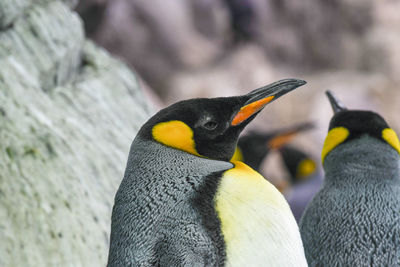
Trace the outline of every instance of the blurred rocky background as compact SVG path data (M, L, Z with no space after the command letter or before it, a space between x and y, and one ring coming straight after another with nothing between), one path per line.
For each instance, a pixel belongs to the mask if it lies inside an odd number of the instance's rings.
M104 266L107 259L111 210L114 195L123 175L130 144L140 126L155 110L179 100L194 97L227 96L246 92L282 78L293 77L305 79L309 83L267 107L252 124L252 128L267 131L306 121L315 121L317 129L301 135L292 143L318 158L332 112L323 92L329 88L351 108L373 109L383 115L396 131L400 131L400 92L399 88L400 72L400 2L391 0L174 0L170 1L152 0L0 0L0 186L0 266ZM274 180L284 179L278 155L272 153L265 163L264 172Z
M296 144L311 153L318 159L332 112L323 91L330 89L351 108L372 109L383 115L394 129L400 131L400 120L397 116L400 112L400 15L400 2L391 0L307 0L303 1L289 0L177 0L171 1L153 0L149 1L129 0L93 0L81 2L77 8L84 20L89 37L135 69L155 93L159 100L155 102L159 108L184 98L226 96L245 92L282 78L291 77L302 78L308 81L308 85L286 96L266 109L251 126L265 131L290 125L296 122L311 120L317 122L317 129L297 139ZM269 168L272 173L279 164L272 160Z
M0 205L0 267L39 266L105 266L108 254L111 210L115 193L123 174L131 141L139 128L147 119L151 110L140 89L138 78L122 63L114 59L105 51L86 39L81 18L70 9L76 5L73 1L59 1L1 0L0 5Z

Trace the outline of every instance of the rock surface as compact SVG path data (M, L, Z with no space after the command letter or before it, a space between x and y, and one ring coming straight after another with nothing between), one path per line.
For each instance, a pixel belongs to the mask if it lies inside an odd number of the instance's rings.
M110 220L114 194L123 175L130 144L138 129L149 116L151 110L143 96L138 83L138 78L124 65L111 57L104 51L85 39L81 19L69 9L76 1L43 1L33 4L28 1L2 0L0 7L0 114L0 266L105 266L108 253ZM13 11L5 16L6 7Z

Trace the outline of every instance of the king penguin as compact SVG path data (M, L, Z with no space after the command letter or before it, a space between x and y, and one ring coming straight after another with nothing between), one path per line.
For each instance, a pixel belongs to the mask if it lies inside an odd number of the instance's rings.
M271 150L280 148L292 140L296 136L300 133L312 129L314 126L311 122L306 122L282 129L277 130L268 132L254 131L250 131L249 133L242 136L239 139L237 147L232 160L238 160L244 162L255 170L260 172L262 163L268 154Z
M330 122L329 129L322 151L322 160L325 173L325 177L322 188L316 195L307 208L300 222L300 229L304 245L307 261L310 266L400 266L400 144L396 134L388 125L382 117L376 113L369 111L348 110L328 91L327 93L335 114Z
M160 111L146 122L139 131L131 146L124 177L116 194L112 215L110 246L108 262L108 267L121 266L307 266L300 235L296 222L286 201L279 191L258 173L243 163L239 162L230 162L235 149L239 134L264 106L305 83L304 81L295 79L286 79L255 90L245 95L232 97L205 99L194 99L178 102Z

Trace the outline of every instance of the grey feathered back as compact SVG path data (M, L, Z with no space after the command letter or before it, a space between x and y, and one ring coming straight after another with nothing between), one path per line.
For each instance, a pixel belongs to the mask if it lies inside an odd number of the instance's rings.
M223 239L220 233L218 220L213 207L213 201L219 174L224 171L233 167L231 163L227 162L211 160L195 156L182 151L167 147L155 142L143 140L138 135L132 144L124 177L116 195L112 216L111 239L108 266L219 266L223 264L225 256Z
M375 138L366 135L338 146L326 156L324 167L326 174L322 189L317 194L307 208L300 222L300 228L307 260L310 266L400 266L400 166L399 155L392 147Z

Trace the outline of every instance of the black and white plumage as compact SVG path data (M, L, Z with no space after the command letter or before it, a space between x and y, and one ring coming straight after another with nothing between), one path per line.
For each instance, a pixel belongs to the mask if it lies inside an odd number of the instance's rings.
M400 266L400 143L395 133L378 114L368 111L347 110L342 104L337 104L334 97L330 94L330 99L336 112L330 123L330 130L325 141L322 155L325 177L322 188L316 195L307 208L300 222L300 229L307 259L309 266Z
M255 90L242 96L208 99L194 99L178 102L160 111L143 125L132 144L124 177L116 194L112 217L110 248L108 266L254 266L305 266L306 262L300 236L297 225L288 205L279 191L254 170L240 162L230 162L240 133L247 124L268 104L306 82L289 78Z
M139 136L133 142L124 178L117 193L113 210L111 244L108 266L153 266L157 265L166 266L221 266L225 256L224 245L219 229L219 223L211 200L215 193L217 179L213 179L215 173L220 173L233 167L232 163L201 158L176 149L166 147L156 142L143 140ZM203 200L199 200L200 193Z

